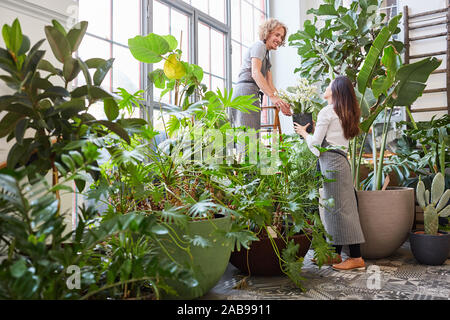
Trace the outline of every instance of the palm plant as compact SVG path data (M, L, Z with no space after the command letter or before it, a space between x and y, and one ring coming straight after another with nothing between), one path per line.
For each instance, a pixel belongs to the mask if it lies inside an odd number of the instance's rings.
M384 124L382 141L379 158L376 160L376 152L373 152L374 162L374 176L376 180L372 185L374 190L381 190L383 179L384 151L385 153L388 126L395 106L410 106L422 93L426 86L426 82L430 74L440 65L441 61L435 58L427 58L411 64L403 65L399 54L393 45L389 45L389 40L396 31L401 17L401 13L390 21L388 26L384 27L376 38L358 75L358 90L361 94L360 105L366 105L370 107L370 113L360 125L363 132L363 144L374 122L380 114L384 114ZM359 170L363 148L361 148L358 157L356 149L356 139L352 145L352 170L356 188L360 188L359 181ZM385 74L379 75L375 73L381 57L380 65Z

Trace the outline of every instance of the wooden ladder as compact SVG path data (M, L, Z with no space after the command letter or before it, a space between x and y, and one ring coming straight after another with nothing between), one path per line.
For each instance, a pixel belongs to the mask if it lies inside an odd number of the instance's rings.
M408 6L404 6L403 10L404 24L405 63L405 64L409 64L411 59L415 59L442 55L446 55L446 68L439 69L435 70L432 74L446 73L446 87L424 90L422 94L429 94L446 92L447 96L447 106L424 108L416 108L412 109L411 106L405 106L413 113L428 112L443 111L447 110L447 113L450 114L450 24L450 0L449 1L446 8L424 12L412 15L409 15ZM415 55L410 55L410 47L412 42L435 38L439 38L440 37L446 37L447 49L444 51L439 51ZM442 32L416 37L410 37L410 30L416 30L424 28L434 27L441 25L446 25L447 29L446 32ZM446 12L446 15L441 15L429 18L428 16L432 16ZM427 21L427 23L418 25L415 23ZM418 18L423 18L426 20L414 21ZM415 24L412 27L411 24Z

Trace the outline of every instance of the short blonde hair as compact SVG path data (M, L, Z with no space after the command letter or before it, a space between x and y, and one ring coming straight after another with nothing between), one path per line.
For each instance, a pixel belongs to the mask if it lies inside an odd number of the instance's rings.
M259 28L259 37L261 41L265 41L268 37L275 29L279 27L283 27L285 31L285 33L282 39L281 47L285 45L285 40L287 33L288 29L286 25L277 20L273 18L270 18L261 24Z

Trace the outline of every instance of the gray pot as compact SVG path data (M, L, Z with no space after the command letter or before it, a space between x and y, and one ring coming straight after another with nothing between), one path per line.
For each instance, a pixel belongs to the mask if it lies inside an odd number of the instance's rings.
M361 226L365 237L366 242L361 245L361 252L363 257L369 259L376 259L385 258L393 254L407 239L413 225L414 219L415 207L414 188L392 187L384 191L357 191L358 203L358 208Z
M450 234L440 231L441 235L418 234L414 232L410 232L410 242L411 250L415 258L419 263L429 265L442 265L446 260L449 254L450 248Z

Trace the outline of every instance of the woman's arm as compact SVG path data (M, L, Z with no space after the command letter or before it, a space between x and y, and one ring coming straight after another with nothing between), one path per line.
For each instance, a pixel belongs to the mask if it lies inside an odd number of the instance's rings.
M268 82L261 72L262 61L259 59L254 57L252 60L252 77L262 92L269 97L276 106L281 108L282 112L286 115L291 115L290 107L289 104L274 94L277 92L273 85L271 80Z
M314 146L321 146L324 139L328 130L329 122L330 124L330 119L322 109L318 114L316 126L315 126L313 135L308 134L306 130L308 128L309 124L302 126L294 122L294 128L296 132L304 138L308 146L312 153L319 157L321 152Z

